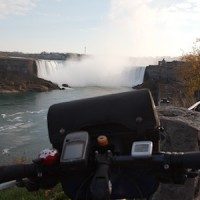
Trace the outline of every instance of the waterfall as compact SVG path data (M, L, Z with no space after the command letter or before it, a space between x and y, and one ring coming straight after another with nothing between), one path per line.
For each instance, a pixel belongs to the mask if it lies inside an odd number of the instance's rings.
M109 86L113 87L117 86L122 86L131 87L142 83L144 78L145 66L131 66L132 64L126 60L113 58L114 59L109 59L103 60L102 57L92 57L78 61L70 60L66 61L44 60L36 60L38 75L38 77L54 82L61 86L63 84L67 84L73 87L98 86Z
M58 72L63 66L64 68L63 61L46 60L36 60L38 75L38 77L46 79L49 75L53 75L53 74Z

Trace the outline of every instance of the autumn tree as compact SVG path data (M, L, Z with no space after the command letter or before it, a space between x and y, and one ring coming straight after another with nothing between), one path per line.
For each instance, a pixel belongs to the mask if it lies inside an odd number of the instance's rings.
M185 86L187 95L191 96L191 97L193 96L195 91L200 90L200 38L194 42L194 43L192 51L188 53L184 53L181 59L181 60L185 62L185 66L184 64L181 68L181 76Z

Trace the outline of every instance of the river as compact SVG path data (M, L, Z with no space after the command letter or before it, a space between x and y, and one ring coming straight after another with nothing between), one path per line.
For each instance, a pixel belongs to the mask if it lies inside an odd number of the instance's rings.
M20 159L31 160L37 157L37 155L42 149L46 148L51 147L48 136L47 121L47 114L49 106L56 103L69 101L97 96L128 91L132 89L128 87L77 87L77 88L62 90L55 90L50 92L36 93L24 93L4 94L0 94L0 164L11 163L15 162Z

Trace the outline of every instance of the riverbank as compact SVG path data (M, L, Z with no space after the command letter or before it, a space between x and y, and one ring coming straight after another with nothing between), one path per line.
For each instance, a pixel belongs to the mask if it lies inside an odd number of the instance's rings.
M0 93L6 93L25 92L29 91L40 92L44 92L49 91L55 89L60 89L58 85L46 80L37 77L37 68L36 63L34 59L26 58L18 58L4 57L0 57Z
M60 89L57 85L49 81L48 81L41 79L35 77L30 80L22 79L16 79L14 76L9 79L5 79L1 78L0 83L0 93L8 93L25 92L45 92L50 91L56 89Z

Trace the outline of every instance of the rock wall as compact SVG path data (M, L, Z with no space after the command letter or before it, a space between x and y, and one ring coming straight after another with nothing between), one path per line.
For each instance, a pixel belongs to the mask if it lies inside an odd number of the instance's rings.
M162 106L157 108L161 122L161 126L165 127L164 128L164 138L161 142L161 150L164 151L180 152L193 151L199 151L200 147L199 145L200 137L200 112L190 111L184 108L169 106ZM153 200L180 200L178 199L185 200L200 200L200 178L198 177L192 179L187 179L184 185L170 184L160 184L158 191L154 194Z
M159 81L164 83L168 83L173 81L177 81L177 80L179 73L180 67L185 63L178 61L171 61L173 62L168 62L160 63L160 61L158 65L150 65L146 67L144 78L144 81L150 81L148 80Z
M0 92L3 93L15 92L36 91L48 91L52 89L59 89L59 87L55 84L49 81L44 80L37 77L37 68L35 60L31 59L20 58L16 58L0 57Z
M8 77L11 75L18 75L21 77L25 78L35 76L37 76L37 67L35 61L31 59L15 58L6 58L2 57L4 58L0 58L0 72L1 76L3 75L7 75Z
M166 98L170 100L170 105L178 106L187 107L191 106L195 101L195 97L188 97L185 92L185 87L183 83L183 81L180 75L181 66L182 67L186 65L186 63L179 61L166 62L163 60L164 61L159 61L158 65L151 65L147 66L145 71L143 84L139 85L133 88L139 89L138 88L149 88L154 98L155 104L159 106L161 98Z

